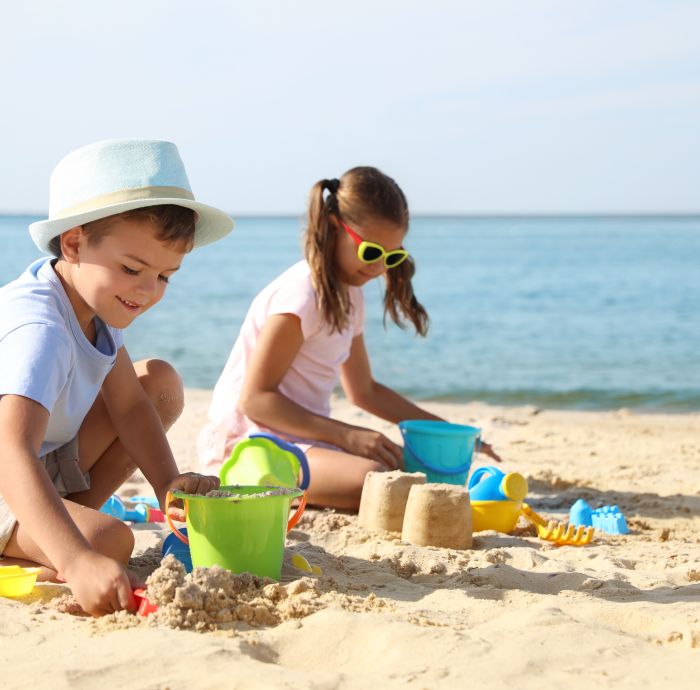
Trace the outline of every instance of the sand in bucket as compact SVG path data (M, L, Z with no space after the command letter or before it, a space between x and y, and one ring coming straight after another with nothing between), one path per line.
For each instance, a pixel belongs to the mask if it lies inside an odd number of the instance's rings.
M399 428L404 440L404 467L407 472L424 472L429 482L437 482L464 485L471 465L473 455L480 437L481 429L474 427L431 420L406 420L399 423Z
M182 541L189 544L193 567L209 567L217 565L236 573L246 572L259 576L279 580L283 559L286 534L298 521L306 505L306 494L303 490L278 487L240 486L223 486L208 495L194 495L176 491L168 494L167 503L174 498L183 500L187 527L187 538L175 528L168 515L168 522L173 533ZM302 498L294 516L289 518L291 503L296 498Z

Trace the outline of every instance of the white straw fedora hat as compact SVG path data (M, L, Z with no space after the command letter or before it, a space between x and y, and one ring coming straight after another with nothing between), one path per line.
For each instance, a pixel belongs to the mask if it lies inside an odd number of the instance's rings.
M163 204L172 204L192 209L198 214L195 226L194 246L201 246L222 238L233 229L233 221L227 213L194 200L185 169L176 146L170 142L155 140L107 140L84 146L70 153L57 164L50 178L49 219L31 223L29 229L32 239L41 250L50 254L49 240L74 227L132 209Z

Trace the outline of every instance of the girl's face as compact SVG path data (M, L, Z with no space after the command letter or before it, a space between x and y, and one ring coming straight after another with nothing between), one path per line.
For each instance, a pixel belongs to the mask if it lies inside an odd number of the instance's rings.
M383 259L370 263L365 263L358 256L358 245L355 239L345 230L340 222L336 220L335 224L338 235L335 252L335 268L344 283L354 286L362 286L371 280L385 273L388 270ZM373 218L365 221L361 227L351 223L347 223L353 232L363 240L381 245L387 252L402 248L407 229L403 226L382 218Z

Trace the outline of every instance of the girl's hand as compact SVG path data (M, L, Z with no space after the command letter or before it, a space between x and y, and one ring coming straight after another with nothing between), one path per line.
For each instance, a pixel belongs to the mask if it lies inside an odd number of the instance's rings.
M403 451L401 447L379 432L361 428L354 428L349 431L345 439L344 449L353 454L374 460L380 463L390 470L398 469L403 467Z
M205 494L218 488L220 484L219 479L214 476L198 474L200 473L187 472L179 475L172 480L157 494L162 511L165 511L165 498L168 492L175 491L179 491L189 494ZM180 522L185 521L185 515L184 511L181 507L181 501L175 500L168 508L168 512L171 518Z
M482 441L480 445L479 452L491 457L494 461L498 462L502 462L502 458L495 452L490 444Z

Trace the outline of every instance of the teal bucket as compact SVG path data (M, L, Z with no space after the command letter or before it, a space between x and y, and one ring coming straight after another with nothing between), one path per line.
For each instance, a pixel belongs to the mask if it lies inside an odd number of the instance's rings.
M398 423L404 442L404 467L407 472L425 472L428 482L434 482L464 485L472 462L472 457L480 437L481 430L479 428L439 421L425 420L408 420Z

